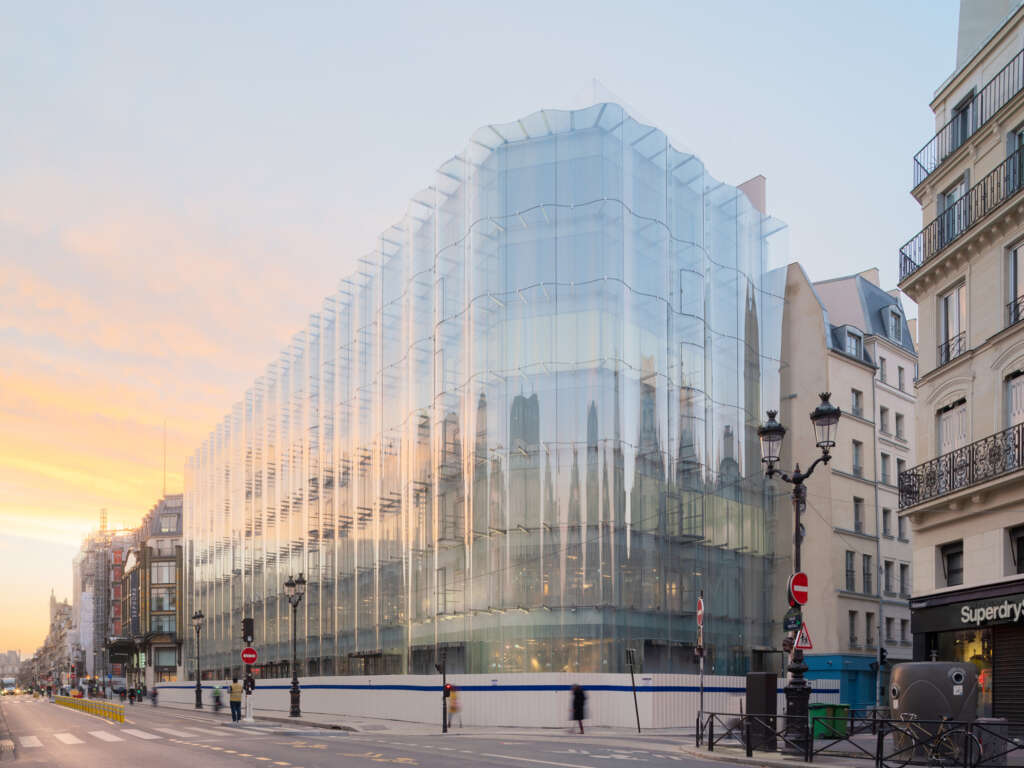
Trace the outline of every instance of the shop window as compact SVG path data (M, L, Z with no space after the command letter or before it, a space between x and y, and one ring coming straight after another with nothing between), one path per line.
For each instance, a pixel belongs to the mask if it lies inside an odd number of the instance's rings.
M964 571L963 562L963 542L961 540L941 546L940 555L945 586L957 586L963 584Z

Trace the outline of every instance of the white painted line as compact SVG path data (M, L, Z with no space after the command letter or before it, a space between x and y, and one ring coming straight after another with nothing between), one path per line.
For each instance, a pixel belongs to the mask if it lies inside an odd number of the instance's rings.
M27 748L41 747L41 742L38 737L34 736L21 736L20 740L22 747Z
M272 729L253 727L239 727L238 729L245 732L266 733L281 733ZM219 732L223 734L227 732L221 731Z
M178 730L171 729L167 728L155 728L153 729L162 733L177 737L192 738L194 737L194 734Z
M57 738L57 739L65 744L80 744L85 743L72 734L68 733L57 733L53 735Z
M122 732L145 740L159 739L162 737L150 733L135 729L123 729Z
M109 742L120 742L125 740L108 731L93 731L89 734L102 741Z
M563 768L594 768L593 766L589 766L578 764L572 764L527 758L501 754L483 753L483 756L511 760L526 762L537 764L556 766Z

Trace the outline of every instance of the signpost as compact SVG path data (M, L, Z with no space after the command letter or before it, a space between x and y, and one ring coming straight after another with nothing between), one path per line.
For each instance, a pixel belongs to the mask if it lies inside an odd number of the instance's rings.
M798 634L796 638L795 647L796 649L805 650L811 650L813 646L810 636L805 623L802 623Z
M255 664L258 660L258 654L255 648L250 647L242 648L241 657L242 662L248 665Z
M799 606L792 606L787 612L783 620L783 631L788 632L799 630L803 622L802 617L802 613Z
M790 576L788 584L788 592L790 605L804 605L808 602L809 581L806 573L800 571L796 571Z
M258 653L252 645L254 638L254 619L250 617L243 617L242 624L242 640L245 645L241 652L241 659L245 666L245 676L243 684L244 700L244 720L249 723L255 722L253 714L254 704L253 700L255 684L252 675L252 665L258 661Z

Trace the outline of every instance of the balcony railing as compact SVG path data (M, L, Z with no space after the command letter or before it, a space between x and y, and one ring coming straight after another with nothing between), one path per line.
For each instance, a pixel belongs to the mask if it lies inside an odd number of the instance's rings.
M1017 193L1024 187L1024 148L1016 150L1003 162L971 188L967 193L944 211L909 241L900 248L899 257L900 280L904 279L915 271Z
M940 367L950 362L966 352L967 348L966 337L966 332L961 332L954 337L938 345L937 356L937 366Z
M1024 424L1019 424L959 448L901 473L899 477L899 501L901 509L978 484L1023 468L1022 449L1024 442Z
M1024 296L1020 296L1007 304L1007 327L1014 325L1024 319Z
M973 134L990 120L996 112L1024 88L1024 51L1020 51L948 122L938 132L914 157L914 183L915 187L934 171Z

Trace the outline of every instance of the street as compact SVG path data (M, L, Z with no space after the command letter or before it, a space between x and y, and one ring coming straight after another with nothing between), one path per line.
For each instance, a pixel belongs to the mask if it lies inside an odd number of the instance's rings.
M679 737L646 736L634 739L621 735L573 735L563 732L511 735L458 733L426 735L422 733L384 733L384 728L400 730L404 724L392 723L378 731L360 733L260 722L253 726L232 726L228 718L205 710L200 712L142 705L127 708L125 724L113 723L24 695L0 701L17 750L17 762L27 765L74 766L108 764L133 764L154 768L194 764L214 768L239 768L240 764L310 768L317 766L367 766L385 764L446 768L457 766L586 768L642 764L652 766L723 766L683 756L673 744Z

